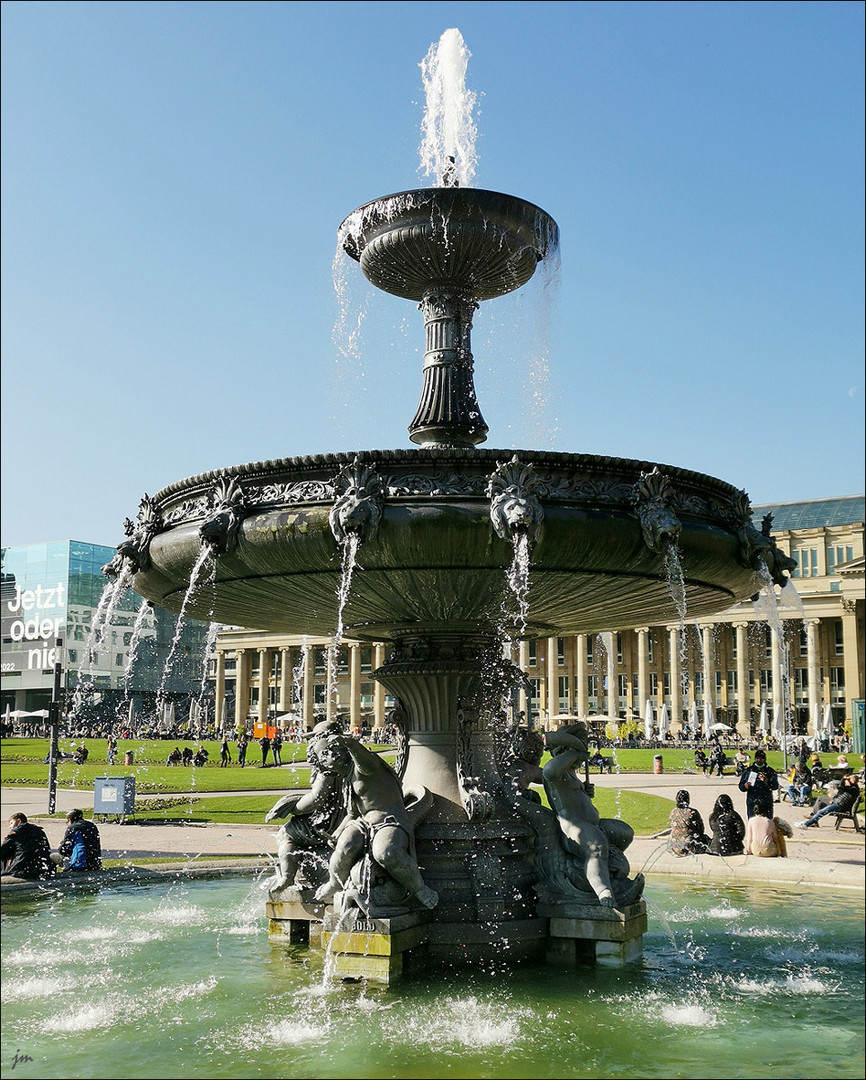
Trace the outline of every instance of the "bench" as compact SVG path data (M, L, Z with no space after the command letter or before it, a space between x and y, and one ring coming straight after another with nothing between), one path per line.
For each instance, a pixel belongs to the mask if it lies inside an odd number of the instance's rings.
M834 814L835 819L835 830L839 829L843 821L848 820L852 821L856 833L860 833L862 830L858 819L858 815L861 811L861 806L863 801L862 797L855 805L846 811L839 811Z

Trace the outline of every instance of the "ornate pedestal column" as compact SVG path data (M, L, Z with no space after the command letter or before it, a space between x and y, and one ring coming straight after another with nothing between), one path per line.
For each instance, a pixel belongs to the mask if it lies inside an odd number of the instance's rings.
M501 694L509 666L503 661L493 638L484 632L458 632L400 636L389 660L372 674L402 704L407 748L403 787L424 786L435 795L431 812L416 833L418 857L425 882L439 894L439 903L430 914L428 949L431 955L454 960L457 948L466 959L493 958L503 939L509 939L511 956L538 957L542 955L546 925L536 918L532 866L535 830L515 816L500 785L493 732L485 704Z

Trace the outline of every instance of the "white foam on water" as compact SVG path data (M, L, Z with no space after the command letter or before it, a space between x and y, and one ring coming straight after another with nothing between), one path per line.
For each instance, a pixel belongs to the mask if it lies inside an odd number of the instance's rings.
M4 982L0 991L0 1000L4 1005L14 1001L33 1000L55 996L76 988L80 984L80 980L71 976L34 976L20 980L16 979Z
M168 988L162 992L166 1000L177 1004L186 1000L201 998L212 992L219 985L216 976L211 976L206 979L193 983Z
M31 946L25 946L4 958L4 966L13 967L42 967L48 969L54 969L62 965L72 963L85 962L87 957L82 953L72 952L64 948L39 948Z
M61 939L71 943L86 942L113 941L121 936L122 931L118 927L98 926L90 926L71 932L64 933Z
M134 931L136 932L129 933L124 936L124 944L130 946L135 946L142 945L157 941L163 940L164 935L158 931L150 932L139 930Z
M265 1029L247 1029L243 1042L251 1048L257 1048L266 1043L277 1045L296 1045L327 1040L331 1033L328 1025L293 1019L284 1019L271 1024Z
M704 1029L715 1027L720 1023L718 1017L700 1004L687 1004L665 1005L659 1011L660 1017L670 1026L697 1027Z
M731 933L735 936L746 938L785 938L789 936L790 932L779 928L760 926L752 926L745 925L732 928Z
M668 922L687 923L701 923L707 919L726 921L733 921L750 917L745 909L735 907L725 901L706 910L701 910L687 905L678 911L668 914Z
M110 1026L114 1023L118 1009L113 1005L106 1003L99 1003L73 1011L59 1014L47 1019L45 1023L48 1030L57 1033L76 1033Z
M736 990L742 993L757 996L777 995L781 992L797 995L825 994L833 992L838 985L811 975L799 974L790 974L786 976L763 980L748 979L744 978L735 984Z
M168 900L161 902L158 908L151 912L144 913L141 917L143 922L157 922L162 925L173 927L180 926L194 926L206 924L212 922L212 914L203 908L189 903L179 903Z
M409 1019L404 1016L404 1033L413 1041L439 1047L443 1047L455 1044L468 1048L499 1047L509 1047L514 1045L520 1037L520 1021L532 1013L526 1009L505 1009L500 1002L481 1002L475 997L446 1000L434 1013Z
M735 908L727 904L723 904L708 909L704 914L704 918L709 919L714 919L726 921L731 921L745 916L746 912L742 909Z

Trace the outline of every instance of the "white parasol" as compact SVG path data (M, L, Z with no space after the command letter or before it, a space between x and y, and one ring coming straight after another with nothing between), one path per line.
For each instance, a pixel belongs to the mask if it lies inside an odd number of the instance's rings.
M645 706L644 723L644 731L646 740L651 741L653 737L654 719L654 712L652 702L648 699Z

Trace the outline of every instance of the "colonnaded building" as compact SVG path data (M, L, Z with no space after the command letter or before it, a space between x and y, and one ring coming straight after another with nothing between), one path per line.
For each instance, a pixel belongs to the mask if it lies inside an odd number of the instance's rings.
M813 734L831 718L835 731L852 722L857 749L862 749L864 665L864 496L858 496L754 507L757 525L771 513L773 534L780 548L797 562L792 581L771 611L761 599L740 604L711 619L622 630L612 626L606 634L525 640L513 648L512 657L528 677L526 688L509 704L514 717L521 711L544 727L562 715L632 718L643 724L649 702L656 718L665 706L674 733L702 726L706 704L711 707L713 719L746 737L778 721L789 703L792 733ZM320 716L344 715L353 728L382 728L394 702L371 676L385 660L385 645L345 641L335 650L327 640L224 628L218 635L212 664L216 713L227 726L260 732L267 726L310 728Z

